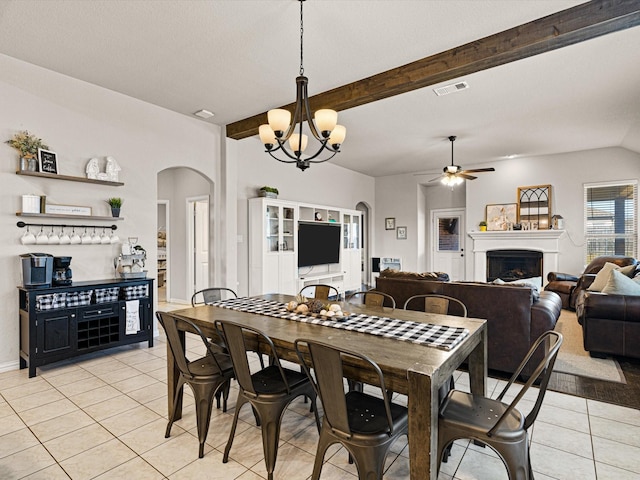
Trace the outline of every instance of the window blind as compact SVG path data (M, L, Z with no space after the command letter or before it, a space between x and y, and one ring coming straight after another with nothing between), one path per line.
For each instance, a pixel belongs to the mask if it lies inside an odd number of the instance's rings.
M638 232L637 227L637 181L628 181L628 182L601 184L589 184L584 186L584 199L586 263L601 255L620 255L637 257Z

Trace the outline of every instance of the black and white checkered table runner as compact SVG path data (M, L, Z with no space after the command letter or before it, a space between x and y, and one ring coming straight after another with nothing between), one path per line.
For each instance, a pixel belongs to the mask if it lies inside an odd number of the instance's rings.
M469 334L469 330L463 328L417 322L363 314L353 314L343 320L332 320L324 317L299 314L286 311L286 304L276 301L256 298L240 297L242 298L215 301L210 305L255 314L269 316L353 331L386 337L449 350L453 348Z

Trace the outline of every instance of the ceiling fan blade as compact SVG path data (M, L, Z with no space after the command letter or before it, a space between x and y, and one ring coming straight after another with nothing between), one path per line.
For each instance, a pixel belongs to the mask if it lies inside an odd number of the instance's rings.
M458 173L474 173L487 172L491 172L495 171L495 168L491 167L487 168L475 169L467 169L460 172Z
M456 176L469 180L473 180L477 178L478 177L470 175L460 172L462 173L458 173Z

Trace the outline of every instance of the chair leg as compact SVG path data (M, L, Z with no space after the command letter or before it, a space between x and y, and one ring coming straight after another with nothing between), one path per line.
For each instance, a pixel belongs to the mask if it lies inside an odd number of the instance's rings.
M199 442L199 458L204 457L204 447L209 427L214 396L218 393L222 384L218 383L219 384L195 384L191 386L194 393L196 411L197 427Z
M232 426L229 437L223 456L223 464L228 462L229 453L232 445L236 430L239 413L243 405L249 401L242 394L242 392L239 392L238 397L236 404Z
M178 401L179 396L183 393L184 380L181 378L179 378L174 397L171 416L169 419L165 433L165 438L169 438L171 429L173 424L175 420Z
M335 443L332 439L330 435L324 434L321 431L317 447L314 463L313 474L312 472L311 480L319 480L324 460L324 457L329 446Z

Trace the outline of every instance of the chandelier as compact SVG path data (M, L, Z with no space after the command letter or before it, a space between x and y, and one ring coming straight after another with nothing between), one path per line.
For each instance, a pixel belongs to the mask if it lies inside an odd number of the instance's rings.
M303 171L309 167L311 163L320 163L329 160L339 152L340 147L346 135L346 127L337 124L337 112L329 109L319 109L312 118L309 105L308 92L308 78L304 76L303 57L303 0L299 0L300 4L300 70L299 75L296 79L296 104L293 119L290 111L283 109L273 109L268 111L268 124L264 124L259 127L259 135L261 140L270 156L283 163L295 163L297 167ZM303 126L305 119L312 136L321 143L315 155L303 155L308 144L308 135L303 133ZM280 151L287 158L278 158L274 153ZM323 152L328 153L326 158L316 160Z

